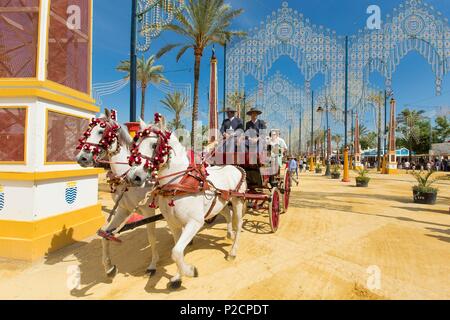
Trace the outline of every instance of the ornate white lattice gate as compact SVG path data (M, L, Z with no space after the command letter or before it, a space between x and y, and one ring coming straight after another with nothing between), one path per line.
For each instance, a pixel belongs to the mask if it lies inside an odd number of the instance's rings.
M247 38L230 44L227 56L226 87L228 93L245 91L245 77L251 75L257 82L257 104L268 101L263 97L266 92L264 83L273 64L282 56L288 56L297 66L304 79L304 98L298 108L304 108L303 117L311 118L311 99L312 93L311 82L319 73L324 75L324 86L315 92L316 102L320 103L326 95L340 110L344 109L346 91L348 95L348 108L362 115L367 111L370 104L367 98L377 90L370 85L369 77L371 73L377 71L384 77L386 91L391 91L393 74L403 58L411 51L417 51L429 63L435 76L436 95L441 94L443 77L449 72L450 54L450 30L447 19L438 11L420 0L408 0L384 18L381 30L359 30L356 34L346 37L337 35L335 31L313 24L299 12L289 7L288 3L284 2L281 8L267 17L260 26L250 31ZM342 121L344 117L342 112L335 112L335 120ZM347 70L348 82L346 87L345 78ZM284 108L281 103L281 94L278 106ZM314 128L321 126L317 121ZM348 59L346 62L346 52L348 52Z

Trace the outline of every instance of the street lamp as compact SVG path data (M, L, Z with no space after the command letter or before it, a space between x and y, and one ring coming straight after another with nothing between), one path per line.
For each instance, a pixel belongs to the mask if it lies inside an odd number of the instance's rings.
M314 127L314 91L312 91L311 98L311 139L310 143L311 147L310 161L309 163L310 169L309 167L311 173L312 172L314 171L314 161L313 157L314 153L314 146L313 142L314 138L314 131L313 133Z
M330 162L331 150L331 133L329 125L329 108L328 99L326 96L325 101L326 122L326 134L327 142L326 163L326 169L325 176L330 176L331 174ZM317 110L318 114L324 112L324 108L320 105ZM331 111L336 110L335 104L331 106Z

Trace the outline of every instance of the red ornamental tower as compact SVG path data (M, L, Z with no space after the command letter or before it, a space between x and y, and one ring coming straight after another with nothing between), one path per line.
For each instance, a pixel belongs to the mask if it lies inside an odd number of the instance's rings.
M217 64L217 59L215 55L215 51L213 47L212 54L210 62L210 76L209 99L209 142L212 142L216 140L216 134L218 131L218 87Z
M392 98L390 102L390 115L389 138L389 146L388 157L387 168L386 172L389 174L393 174L397 173L397 169L396 146L395 136L396 122L395 118L396 110L396 102L394 98Z

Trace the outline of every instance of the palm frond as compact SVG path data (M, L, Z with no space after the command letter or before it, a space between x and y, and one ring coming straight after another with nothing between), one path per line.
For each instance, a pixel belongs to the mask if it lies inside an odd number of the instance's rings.
M161 57L175 48L183 44L179 43L175 43L177 44L169 44L160 49L156 55L156 58L161 58Z
M187 45L182 48L181 48L176 57L176 61L178 62L187 50L192 47L191 45Z

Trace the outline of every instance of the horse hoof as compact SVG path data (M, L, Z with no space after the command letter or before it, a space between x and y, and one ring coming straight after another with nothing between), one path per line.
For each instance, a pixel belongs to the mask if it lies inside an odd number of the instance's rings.
M147 273L149 277L151 277L155 275L156 271L156 269L149 268L147 269L146 270L146 275Z
M117 268L115 264L108 272L107 270L107 276L110 278L114 278L117 273Z
M194 268L194 277L198 277L199 275L198 270L195 266Z
M179 289L181 286L182 281L181 280L177 280L175 281L171 281L169 285L170 288L173 289Z
M228 261L234 261L236 258L236 256L228 255L227 258Z

